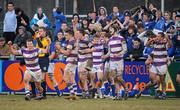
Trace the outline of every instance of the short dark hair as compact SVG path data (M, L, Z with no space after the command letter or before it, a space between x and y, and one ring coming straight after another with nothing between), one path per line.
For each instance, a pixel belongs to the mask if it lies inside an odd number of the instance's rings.
M11 1L7 3L7 5L12 4L14 7L14 3Z
M140 28L144 28L144 25L140 23L138 23L137 26L138 30Z
M40 27L37 29L44 29L42 30L46 31L48 30L44 27Z
M33 42L33 39L32 38L28 38L26 41L26 43L29 42Z
M74 13L73 16L74 19L74 16L77 16L79 21L80 19L79 14L78 13Z
M161 35L161 37L163 37L165 36L164 32L159 32L157 33Z
M78 29L78 30L81 34L85 35L85 31L82 29Z
M100 38L101 36L101 34L97 32L94 37L95 38Z
M69 29L65 31L67 33L73 36L74 36L74 31L70 29Z

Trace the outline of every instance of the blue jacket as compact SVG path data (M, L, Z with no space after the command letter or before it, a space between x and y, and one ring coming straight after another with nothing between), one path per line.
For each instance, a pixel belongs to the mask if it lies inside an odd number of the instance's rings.
M55 27L54 36L56 36L58 32L59 32L61 28L61 24L64 22L67 22L67 20L65 16L64 17L63 13L58 13L55 11L54 13L53 11L53 16L55 19Z
M144 57L149 57L147 56L152 54L150 53L154 50L153 49L152 47L147 47L147 45L144 49L143 54Z
M164 19L166 18L162 17L157 21L156 22L154 29L162 31L164 31L165 25L166 20Z
M121 13L119 13L115 16L117 16L121 23L125 22L124 21L124 15ZM113 13L111 13L107 18L111 20L112 20L113 16Z
M133 46L133 41L136 37L137 39L137 34L133 34L132 36L127 35L125 38L126 40L128 52L133 50L132 44Z
M153 30L154 27L156 23L153 21L149 21L147 22L143 22L143 23L145 30Z
M170 27L171 26L176 24L172 21L174 20L169 21L171 22L165 22L165 26L164 31L168 31Z

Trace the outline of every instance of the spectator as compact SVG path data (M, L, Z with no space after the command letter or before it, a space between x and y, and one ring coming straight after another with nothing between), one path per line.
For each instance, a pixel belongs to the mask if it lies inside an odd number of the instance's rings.
M87 32L88 32L89 22L90 21L86 18L85 17L82 21L82 29L86 31Z
M155 22L154 21L150 21L149 14L147 13L143 13L142 22L143 20L144 28L147 30L152 30L154 28Z
M101 24L103 28L104 27L106 26L107 12L106 8L101 6L98 11L98 17L97 22Z
M108 17L108 19L112 20L114 17L117 17L120 21L122 24L124 22L124 18L123 14L119 12L119 8L116 6L113 7L113 11Z
M47 29L49 29L51 25L49 19L48 18L43 11L43 10L40 6L38 9L37 7L37 12L32 19L30 23L30 25L31 29L34 25L40 26L38 27L43 27Z
M79 14L75 13L74 15L73 13L73 18L71 22L72 22L72 27L75 33L79 28L80 30L81 26Z
M66 31L67 29L68 31L68 27L67 23L62 23L61 28L61 30L59 32L61 31L63 35L63 37ZM57 39L56 38L56 40L57 40Z
M130 26L128 29L128 32L125 38L127 43L127 47L128 51L132 51L133 47L132 48L133 42L133 41L136 37L137 39L137 34L135 32L135 27L134 26Z
M58 32L57 36L57 40L55 44L57 45L61 45L59 46L63 49L66 49L66 47L68 43L65 38L62 32L60 32L62 31ZM66 60L66 56L65 56L62 54L58 54L58 57L59 61L65 62Z
M178 35L180 32L180 13L177 13L175 23L176 28L177 32Z
M166 21L164 17L162 16L162 12L159 10L157 10L156 13L156 20L155 21L156 23L153 30L154 33L157 34L160 32L164 32L165 27L165 23Z
M130 21L131 16L130 12L126 11L124 13L124 20L123 24L126 30L127 29L128 29Z
M7 45L4 37L0 37L0 56L9 56L11 53L9 45Z
M16 32L17 25L17 21L15 12L14 7L14 3L13 2L9 2L7 5L7 10L8 10L5 15L4 21L3 24L4 22L3 31L3 36L6 40L6 44L8 41L12 41L13 42L16 36L15 34Z
M94 10L91 14L91 16L90 23L94 23L93 24L97 22L98 16L97 18L97 14Z
M151 21L157 20L156 19L156 13L157 9L155 5L152 3L150 3L149 6L149 12L150 16L149 14L150 20Z
M171 13L167 11L164 13L165 20L166 20L165 24L165 28L164 31L167 32L167 31L170 27L170 26L174 25L173 19L172 21L171 18Z
M132 45L133 43L132 48L132 49L133 50L129 51L129 57L131 60L132 61L137 60L141 57L143 56L143 51L144 47L143 44L142 44L140 39L138 38L136 38L134 39Z
M26 40L30 38L32 38L32 36L30 32L27 32L25 27L24 26L20 26L18 30L18 34L15 39L14 41L14 45L15 45L20 48L27 46L26 45Z
M175 23L177 12L178 11L173 11L172 14L172 19Z
M53 11L53 16L55 19L55 28L53 42L56 38L54 37L58 35L57 34L61 29L61 24L67 22L67 20L63 13L61 12L59 6L58 8L54 8Z
M29 18L24 12L21 8L16 8L15 11L16 16L17 15L16 19L17 17L17 27L16 31L18 34L18 30L20 26L24 26L25 27L27 31L31 32L33 35L33 30L30 28L29 23Z

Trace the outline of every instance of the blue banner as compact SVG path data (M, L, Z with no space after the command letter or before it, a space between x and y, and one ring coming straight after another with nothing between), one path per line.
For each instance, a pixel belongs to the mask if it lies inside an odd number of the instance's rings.
M126 61L125 64L123 77L125 81L127 86L128 86L129 90L132 90L136 83L136 86L137 84L139 88L142 89L143 89L143 88L149 81L149 74L146 67L145 63L142 61L133 61L135 62ZM143 91L143 94L149 94L149 92L150 91L147 90Z
M3 81L1 87L1 88L3 92L16 91L14 92L24 91L23 75L25 70L26 70L25 67L21 67L17 61L5 61L1 62L2 66L0 70L2 70L1 73L2 73ZM136 84L141 88L147 83L149 82L149 75L147 71L146 67L143 61L137 61L132 62L128 61L125 61L124 72L123 77L125 81L127 86L128 86L129 90L132 90L135 84ZM64 69L66 64L61 62L57 62L56 61L55 66L54 76L58 83L58 86L60 90L65 90L65 92L68 92L68 89L66 88L66 84L63 80ZM46 74L46 80L48 87L47 91L50 92L54 92L54 88L48 76ZM78 74L76 71L76 82L78 82ZM145 91L144 94L149 94L148 91ZM82 92L81 91L78 87L78 93ZM0 83L1 85L1 81Z

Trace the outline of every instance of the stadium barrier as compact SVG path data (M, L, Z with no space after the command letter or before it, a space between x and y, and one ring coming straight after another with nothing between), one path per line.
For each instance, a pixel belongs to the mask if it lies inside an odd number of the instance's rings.
M6 60L0 60L0 93L7 92L16 92L14 93L24 92L24 88L23 77L24 71L26 70L25 66L23 66L21 67L18 60L14 61ZM125 63L123 77L124 78L129 89L130 90L132 90L135 84L138 85L141 90L143 86L149 82L149 75L145 63L144 65L144 60L140 61L134 61L132 62L128 60L125 60ZM180 66L180 62L174 62L168 67L169 71L166 78L167 82L167 95L170 96L179 96L180 94L180 88L176 82L176 80L175 82L177 72ZM62 90L63 90L64 88L65 92L69 92L67 88L66 89L66 84L63 80L62 77L64 73L64 69L66 64L62 62L56 62L55 65L54 75L56 80L57 80L59 89ZM55 92L53 86L50 81L49 76L48 78L47 74L45 78L48 86L47 89L48 93L52 93ZM149 90L144 91L143 94L148 95L152 94L154 93ZM78 76L76 71L76 80L78 83ZM81 91L78 86L78 93L81 93ZM3 58L8 59L7 57L1 57L1 59ZM20 57L16 57L18 58L22 58L21 55Z

